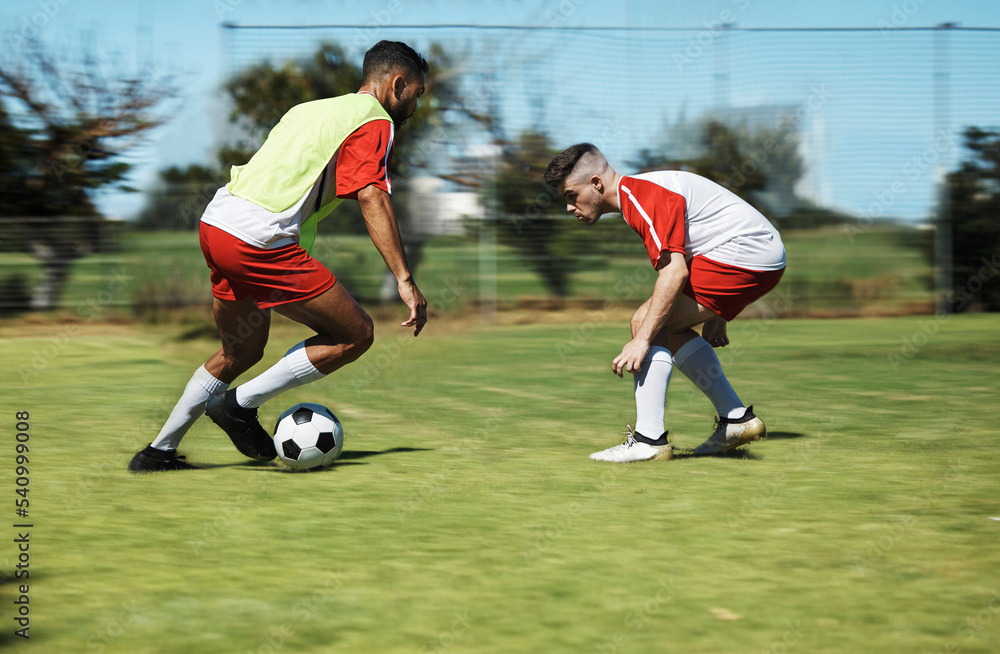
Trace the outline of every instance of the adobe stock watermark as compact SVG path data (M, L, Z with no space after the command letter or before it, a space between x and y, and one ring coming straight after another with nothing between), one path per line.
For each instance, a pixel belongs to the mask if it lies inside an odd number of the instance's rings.
M935 508L953 489L961 487L965 481L966 466L953 460L946 475L938 482L925 488L912 498L913 506L912 511L884 524L877 535L866 542L862 552L853 556L854 567L856 572L863 575L870 568L881 562L897 545L905 540L909 532L917 523L917 518ZM968 419L962 419L952 427L952 433L961 431L968 423ZM943 422L952 422L947 416Z
M396 176L406 179L413 176L415 171L423 167L425 159L430 159L441 146L449 144L454 133L454 127L445 121L436 123L428 134L424 135L419 141L414 142L398 160ZM489 113L490 98L502 88L493 75L476 75L474 84L467 88L463 87L463 92L454 108L449 108L450 112L477 115ZM461 65L455 72L464 74L465 65Z
M549 27L554 27L566 24L568 21L587 0L561 0L554 9L547 9L543 14L543 18Z
M29 385L34 377L43 372L64 352L69 345L82 332L81 323L70 323L63 327L56 335L48 337L45 344L32 350L29 364L18 366L17 371L23 385ZM107 309L128 286L133 278L126 275L123 267L113 271L109 280L99 292L77 303L75 315L83 320L83 324L92 322L102 315Z
M362 359L363 363L360 373L352 378L352 385L355 390L365 389L377 381L400 357L405 349L411 346L416 340L409 332L400 334L366 353ZM427 308L428 314L435 313L441 313L458 305L469 293L468 288L462 285L458 278L454 277L445 281L445 288L437 293L428 303Z
M773 326L780 317L792 310L800 296L794 294L787 288L779 286L777 290L773 291L762 300L752 305L757 310L757 317L740 322L739 335L734 337L734 331L728 331L732 341L728 346L715 350L719 361L718 366L714 365L699 371L696 377L689 380L703 392L714 384L717 379L725 376L724 369L732 365L748 352L747 347L756 344ZM701 397L688 394L688 404L692 405L701 401Z
M961 654L963 646L969 646L982 636L983 632L995 627L995 623L1000 621L1000 590L993 589L983 608L977 612L962 619L954 630L955 638L947 642L942 648L935 650L930 654Z
M754 489L753 493L748 493L741 499L739 509L737 513L728 517L727 522L731 530L738 531L746 528L746 522L757 518L784 493L791 475L786 466L767 475L765 483ZM828 417L824 416L818 419L820 428L813 433L809 433L810 439L796 450L796 459L801 466L815 461L815 457L823 450L823 436L828 433L835 433L834 421Z
M763 145L748 152L745 159L738 167L733 163L725 183L729 188L738 189L744 185L749 177L757 172L769 159L776 151L779 146L802 125L805 118L821 109L829 101L830 97L825 85L821 84L811 87L809 95L795 110L784 113L779 119L777 133L766 140Z
M448 650L458 643L462 636L467 632L474 621L470 618L468 609L465 609L460 612L454 612L452 621L448 628L444 629L436 636L422 645L419 652L427 654L440 654Z
M406 494L404 498L395 503L396 516L401 524L405 524L409 517L428 503L445 495L452 487L452 479L448 470L444 470L427 475L424 483L414 490ZM459 468L466 469L475 450L491 440L499 433L506 422L501 409L496 407L488 407L484 412L486 417L480 428L466 435L463 439L464 447L448 458L450 468L455 469Z
M597 327L606 323L621 307L623 303L636 297L637 292L641 293L649 291L649 287L655 275L654 269L650 266L643 266L618 279L614 286L615 298L606 300L599 310L590 310L585 313L586 319L581 323L571 328L568 338L556 344L555 348L560 361L565 363L569 357L575 354L583 348L596 331Z
M905 26L909 23L910 19L918 13L922 6L926 4L929 0L905 0L900 3L894 3L888 18L881 18L875 23L881 33L883 39L888 39L890 34L897 29Z
M786 654L790 648L799 643L803 638L806 632L801 625L801 621L797 619L793 622L785 618L784 623L786 628L782 633L781 637L770 644L766 647L760 650L761 654Z
M936 132L933 142L921 152L909 158L900 169L900 174L881 190L874 194L874 198L863 211L857 211L859 216L855 224L844 224L841 229L852 244L855 237L871 228L875 220L886 216L895 203L924 178L931 167L937 165L944 155L954 147L958 132L952 128L942 128Z
M711 20L706 20L702 22L703 29L693 36L688 38L686 46L682 54L673 53L672 60L678 72L683 72L684 67L698 60L709 46L724 33L727 28L735 23L737 16L731 9L727 8L722 10L716 18ZM749 7L752 0L730 0L742 13Z
M522 235L525 228L545 216L553 203L563 205L564 201L559 189L552 187L545 183L539 183L539 192L526 203L523 210L519 216L511 216L511 220L518 235ZM613 142L622 139L626 133L619 117L604 119L599 135L591 143L599 149L603 149Z
M352 45L359 53L366 52L379 38L382 31L394 22L397 16L403 12L404 6L401 0L388 0L385 4L370 10L371 20L367 21L363 27L354 27Z
M121 602L121 609L114 618L108 621L105 625L94 632L87 639L88 651L93 651L99 654L105 651L111 643L118 639L126 632L127 628L135 624L145 611L137 606L136 600L129 602Z
M265 475L253 475L247 481L246 485L247 489L237 495L221 507L210 522L205 524L197 539L189 542L193 556L200 556L203 549L210 546L233 525L238 522L243 509L256 503L267 490L269 485Z
M301 626L310 622L320 615L321 608L335 597L344 584L339 566L335 572L327 571L321 584L316 580L309 585L314 589L293 605L290 613L286 614L287 619L272 628L261 637L260 644L254 649L246 649L247 654L274 654L280 650L292 640ZM322 616L326 617L329 612L323 612Z
M622 617L623 626L604 640L596 644L594 651L598 654L617 654L621 648L625 646L631 638L643 631L651 620L661 612L665 606L672 602L678 591L671 576L665 581L661 580L654 594L642 603L635 606Z
M902 367L916 356L939 332L942 326L952 318L954 314L938 312L932 318L918 321L918 328L909 335L903 338L900 346L887 354L888 364L894 372L899 372ZM987 282L1000 274L1000 259L995 252L990 259L983 257L978 272L963 283L957 285L946 294L944 299L957 312L961 312Z
M854 566L856 571L865 572L869 566L873 566L886 556L906 535L916 523L915 517L911 515L904 515L893 521L886 523L881 529L879 535L867 541L862 554L854 556Z
M539 556L550 550L556 542L568 531L572 529L582 514L584 509L583 504L573 503L567 509L556 511L556 517L542 529L540 533L526 546L522 550L522 558L526 564L530 564Z
M9 32L7 40L10 51L20 55L24 49L36 41L42 30L49 25L54 18L58 15L63 7L69 4L73 0L37 0L36 5L38 10L33 12L28 16L23 17L17 31Z

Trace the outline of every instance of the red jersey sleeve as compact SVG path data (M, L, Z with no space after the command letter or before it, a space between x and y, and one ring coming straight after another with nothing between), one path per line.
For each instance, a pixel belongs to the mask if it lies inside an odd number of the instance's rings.
M685 228L686 202L683 196L650 181L622 176L620 181L619 194L622 214L625 220L642 238L653 267L657 266L663 252L685 252Z
M347 138L341 146L337 157L335 174L336 180L336 194L337 198L357 199L357 192L370 185L374 185L391 194L391 182L389 175L393 143L393 126L389 120L373 120L361 126Z

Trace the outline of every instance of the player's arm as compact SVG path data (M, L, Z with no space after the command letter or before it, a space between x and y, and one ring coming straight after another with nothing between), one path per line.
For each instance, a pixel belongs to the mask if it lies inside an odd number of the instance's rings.
M368 232L376 248L383 258L387 266L396 279L400 296L411 312L409 320L403 322L401 326L414 326L414 336L419 334L427 320L427 303L414 282L403 247L390 195L382 189L374 185L370 185L358 191L357 195Z
M667 263L658 268L658 276L648 305L648 309L633 337L623 348L621 352L612 362L612 371L620 377L626 372L634 373L640 370L653 338L666 326L669 314L688 277L688 271L684 253L670 251Z

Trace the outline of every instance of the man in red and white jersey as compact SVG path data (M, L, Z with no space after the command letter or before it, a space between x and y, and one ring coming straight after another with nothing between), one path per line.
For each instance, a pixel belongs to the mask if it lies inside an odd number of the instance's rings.
M621 377L625 371L634 375L637 416L635 433L630 430L624 443L590 455L597 460L624 462L672 458L672 449L664 429L665 398L673 367L678 368L706 394L718 413L715 430L711 437L695 449L695 455L719 454L765 436L765 424L739 399L723 372L713 348L727 345L726 325L748 305L777 286L786 264L784 246L776 229L754 208L726 188L696 174L679 171L660 171L631 176L618 175L595 146L585 143L572 146L553 159L545 173L545 180L566 198L568 211L587 224L593 224L605 213L618 212L642 238L651 261L658 274L652 295L634 314L631 321L632 337L612 363L612 371ZM692 329L701 325L701 334Z
M415 283L402 245L391 199L390 165L394 132L413 114L424 89L428 63L405 43L380 41L365 54L362 84L357 93L299 104L288 111L247 165L234 167L229 185L219 189L204 213L200 226L201 248L211 273L215 317L223 346L195 372L156 438L133 457L128 469L140 472L194 468L176 450L185 433L204 412L221 427L243 455L259 460L272 460L276 455L272 439L257 421L257 407L280 393L324 377L361 356L373 343L373 321L326 267L309 254L318 222L344 198L358 201L372 240L397 281L399 294L411 313L402 325L419 334L427 320L425 300ZM296 344L268 370L232 389L229 385L261 359L268 339L271 309L315 331L315 335Z

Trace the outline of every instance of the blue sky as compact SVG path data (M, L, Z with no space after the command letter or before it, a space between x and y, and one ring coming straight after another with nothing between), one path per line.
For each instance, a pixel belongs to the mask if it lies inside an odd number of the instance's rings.
M964 27L1000 26L1000 4L994 0L841 0L837 2L807 2L787 0L710 0L678 2L651 0L606 1L590 0L482 0L477 2L446 0L374 0L367 2L332 0L149 0L142 2L115 0L24 0L16 4L7 0L0 9L0 30L6 47L13 35L35 29L44 41L68 52L87 42L127 65L142 67L148 62L180 79L180 96L171 107L169 120L134 157L136 187L148 187L160 167L206 162L217 145L225 119L219 86L226 72L227 47L220 24L224 21L240 24L350 24L367 26L364 35L373 38L398 38L396 26L411 24L455 23L543 25L555 18L565 25L634 27L638 26L701 27L731 16L738 27L877 27L887 25L922 27L953 21ZM141 196L114 194L101 198L101 207L109 216L130 217L143 206ZM861 194L842 203L846 209L862 210L869 195ZM602 98L593 97L594 115L603 115ZM908 159L903 158L887 165L904 168Z

